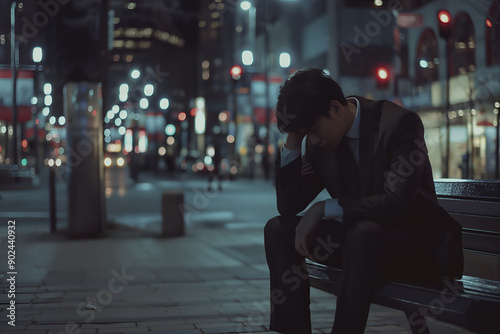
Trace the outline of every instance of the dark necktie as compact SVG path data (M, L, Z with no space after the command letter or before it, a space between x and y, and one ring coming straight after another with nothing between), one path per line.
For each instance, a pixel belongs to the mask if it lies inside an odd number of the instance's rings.
M341 179L344 192L346 194L349 196L356 196L360 195L361 191L360 186L360 177L358 164L357 164L352 151L349 146L349 138L344 137L339 145L338 152L338 162L341 175Z

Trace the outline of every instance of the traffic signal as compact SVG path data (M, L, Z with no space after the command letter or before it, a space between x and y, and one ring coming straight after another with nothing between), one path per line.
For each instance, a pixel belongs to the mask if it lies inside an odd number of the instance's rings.
M180 112L178 115L178 120L182 122L182 121L186 120L187 115L186 114L185 112Z
M450 13L448 11L442 10L438 12L438 24L439 36L444 39L449 39L451 35L451 26L452 22Z
M385 67L382 66L377 68L376 73L376 87L380 89L384 89L388 88L389 82L390 74L389 70Z
M230 73L233 79L236 80L240 80L240 79L242 75L243 71L242 67L238 65L234 65L230 70Z

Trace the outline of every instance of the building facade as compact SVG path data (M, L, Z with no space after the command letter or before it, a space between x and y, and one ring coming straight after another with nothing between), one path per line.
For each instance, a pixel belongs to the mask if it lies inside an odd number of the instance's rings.
M498 2L485 0L472 3L466 0L456 1L337 1L313 0L305 2L276 1L256 2L256 28L254 44L255 63L250 67L245 67L242 63L241 52L251 47L251 38L244 26L250 27L245 10L236 11L235 44L233 63L242 65L244 71L262 73L281 78L299 68L314 67L325 69L341 85L346 95L354 94L376 99L388 99L418 113L424 122L426 139L435 177L487 179L498 178L498 113L500 97L499 38L500 25ZM451 16L450 42L440 37L437 15L443 9ZM271 145L279 143L284 137L278 132L271 112L270 121ZM291 60L289 69L279 67L279 54L289 52ZM377 77L377 70L387 68L388 79L383 85ZM269 106L274 107L278 88L271 87ZM254 123L259 111L254 107L251 111ZM254 94L249 84L250 98ZM449 99L446 93L449 81ZM267 16L258 13L267 11Z

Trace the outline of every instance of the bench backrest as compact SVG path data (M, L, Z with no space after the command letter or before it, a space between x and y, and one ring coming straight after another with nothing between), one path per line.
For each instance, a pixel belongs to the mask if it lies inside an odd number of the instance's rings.
M450 179L435 179L436 192L441 206L447 210L463 227L463 242L465 266L463 274L495 280L500 280L500 180L472 180Z

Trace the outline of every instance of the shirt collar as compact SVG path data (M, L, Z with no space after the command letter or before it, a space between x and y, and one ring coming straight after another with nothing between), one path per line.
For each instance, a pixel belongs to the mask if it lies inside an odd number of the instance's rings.
M355 100L356 104L356 113L355 118L351 127L347 133L346 132L346 137L353 139L357 139L359 138L360 130L360 104L358 100L354 97L347 99L350 100Z

